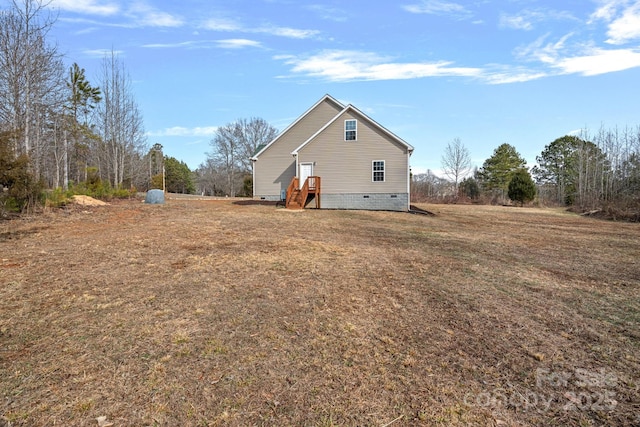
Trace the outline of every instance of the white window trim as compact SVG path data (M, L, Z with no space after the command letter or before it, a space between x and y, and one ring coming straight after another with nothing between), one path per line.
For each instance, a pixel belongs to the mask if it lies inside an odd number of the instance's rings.
M357 141L358 139L358 123L356 119L345 119L344 124L344 141L349 142ZM347 122L351 122L351 121L355 122L355 129L351 130L348 130L355 132L355 139L347 139L347 131L348 133L347 126Z
M372 163L372 182L377 183L382 182L386 182L386 161L384 160L373 160ZM382 162L383 167L382 171L375 171L374 167L376 162ZM383 180L375 180L375 172L382 172L383 174Z

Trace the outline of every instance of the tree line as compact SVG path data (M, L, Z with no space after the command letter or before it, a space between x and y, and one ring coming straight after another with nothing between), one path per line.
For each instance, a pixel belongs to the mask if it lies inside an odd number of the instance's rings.
M504 203L510 200L522 204L536 199L538 203L570 206L579 211L608 210L614 217L616 212L631 218L638 218L640 206L640 126L636 128L611 129L602 128L593 135L584 129L578 136L570 135L561 137L546 145L540 155L536 157L537 164L530 169L526 168L526 161L511 144L500 144L480 168L472 169L469 151L458 138L448 144L441 160L444 174L448 179L439 177L430 171L412 176L412 199L417 200L423 199L458 201L462 198L485 203Z
M11 210L25 210L42 203L46 189L59 189L66 194L81 193L105 197L156 188L174 192L222 196L252 196L251 156L276 136L277 130L261 118L240 119L217 129L210 144L211 150L202 164L194 172L183 162L163 154L161 145L148 146L142 115L134 96L130 77L121 59L113 52L105 56L96 82L90 82L83 68L75 62L68 68L56 45L47 36L55 24L55 17L44 0L11 0L8 8L0 11L0 156L0 216Z
M171 192L226 196L252 196L251 158L258 148L274 138L278 131L261 118L241 119L218 128L211 141L211 149L205 161L194 172L183 162L163 154L161 145L156 144L149 148L145 134L143 118L133 93L131 79L121 59L113 52L104 57L99 75L94 82L90 82L83 68L76 63L65 67L65 59L48 37L56 18L43 0L11 0L8 8L0 12L0 217L10 211L23 211L45 203L43 196L54 198L62 192L61 201L67 194L80 193L101 197L125 196L152 188L163 188Z
M45 2L38 0L12 0L8 9L0 11L0 150L3 156L0 178L0 208L4 211L8 209L26 209L40 202L41 190L47 188L94 187L98 185L102 190L139 188L143 189L149 185L147 145L142 116L134 96L130 78L123 63L114 52L104 57L97 84L89 82L84 69L75 63L67 67L55 44L49 40L49 33L55 24L55 19ZM29 189L11 190L17 185L15 175L29 176Z
M429 170L425 173L412 175L412 200L419 201L423 200L459 202L463 199L487 203L504 203L509 199L521 204L533 200L536 190L535 185L527 168L525 159L517 152L516 148L509 144L502 144L494 150L492 156L485 160L481 168L472 168L470 153L458 137L447 145L441 160L442 170L446 178L440 177Z
M637 209L640 204L640 126L634 129L627 127L623 129L601 129L592 136L587 130L581 132L579 136L564 136L547 145L537 160L538 164L532 171L536 177L543 197L554 202L574 206L580 210L609 209Z
M232 197L251 197L253 189L251 157L274 138L278 133L277 129L261 118L254 117L247 119L238 119L218 128L210 141L210 151L206 153L206 159L192 172L185 163L174 158L162 155L162 145L156 144L152 147L148 156L151 184L155 188L160 188L173 193L199 194L205 196Z

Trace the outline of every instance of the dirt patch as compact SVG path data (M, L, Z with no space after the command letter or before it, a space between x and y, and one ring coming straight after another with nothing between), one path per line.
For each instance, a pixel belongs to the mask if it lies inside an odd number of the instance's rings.
M565 425L639 425L640 388L640 230L636 224L606 222L557 210L448 205L418 205L438 216L385 212L306 210L298 215L283 215L275 206L241 206L228 202L170 200L160 207L129 200L94 209L66 209L27 219L0 223L0 422L13 426L75 425L96 426L100 419L118 426L158 425L371 426L493 425L510 426Z
M85 195L74 195L72 198L73 203L84 206L105 206L109 204L105 202Z

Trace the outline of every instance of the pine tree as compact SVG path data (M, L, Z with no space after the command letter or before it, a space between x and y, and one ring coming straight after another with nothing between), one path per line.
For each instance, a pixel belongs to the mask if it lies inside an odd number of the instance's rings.
M590 178L589 171L593 173L599 170L605 172L610 170L605 155L600 148L593 143L574 136L564 136L555 140L546 146L540 156L535 157L538 163L532 170L538 183L549 187L554 193L556 202L572 205L579 200L581 195L585 194L586 179ZM590 181L597 182L597 176Z
M514 173L525 166L526 162L512 145L504 143L494 150L493 155L484 162L482 168L476 172L476 178L481 185L483 190L503 199L508 189L508 185Z
M525 203L534 200L536 193L536 188L530 174L525 168L521 168L514 173L508 185L508 197L515 202L519 202L522 207Z
M472 177L467 177L461 181L460 186L460 191L464 196L469 198L473 200L477 200L480 195L480 189L478 183L476 179Z
M190 194L195 194L195 187L193 180L192 173L186 163L182 161L180 161L173 157L165 156L164 160L166 185L166 191L171 193Z

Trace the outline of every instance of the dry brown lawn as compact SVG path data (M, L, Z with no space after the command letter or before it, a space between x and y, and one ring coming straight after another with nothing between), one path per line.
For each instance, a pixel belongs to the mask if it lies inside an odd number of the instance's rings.
M274 206L242 205L229 202L170 200L162 206L130 201L103 206L77 206L40 216L0 222L0 426L268 426L563 425L640 425L640 225L585 218L557 210L445 205L421 206L437 213L435 217L386 212L318 211L291 212Z

